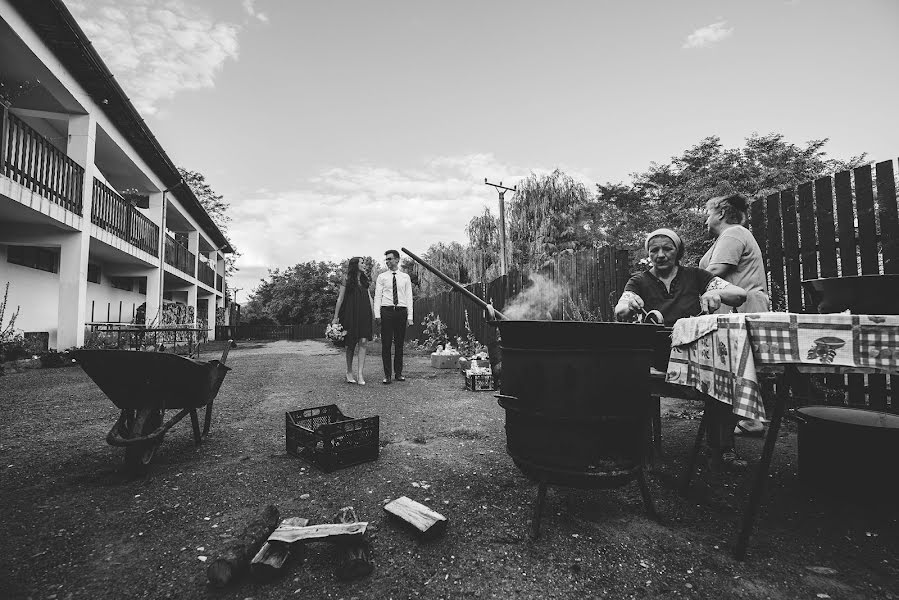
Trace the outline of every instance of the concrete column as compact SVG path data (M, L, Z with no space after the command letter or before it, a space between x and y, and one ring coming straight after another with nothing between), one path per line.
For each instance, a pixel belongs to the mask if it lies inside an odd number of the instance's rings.
M57 349L63 349L83 346L85 337L87 290L87 269L90 241L92 194L95 167L94 163L96 136L96 119L91 115L70 117L67 155L84 168L84 183L82 193L82 204L83 208L82 231L73 233L62 240L60 251L60 268Z
M215 340L216 314L217 303L218 298L214 294L207 297L207 314L205 315L207 322L209 331L208 332L208 340L211 341Z
M198 307L197 308L198 290L198 286L195 284L191 284L187 289L187 305L194 308L194 319L192 323L193 327L197 325Z
M147 277L146 294L146 301L145 324L157 326L159 323L159 313L161 293L161 283L160 272L158 268L146 269L143 275Z
M159 325L162 319L161 310L163 303L162 299L164 287L165 226L164 205L167 201L164 192L149 193L149 203L148 214L150 219L160 227L158 244L159 248L158 267L147 275L147 307L146 320L147 324Z

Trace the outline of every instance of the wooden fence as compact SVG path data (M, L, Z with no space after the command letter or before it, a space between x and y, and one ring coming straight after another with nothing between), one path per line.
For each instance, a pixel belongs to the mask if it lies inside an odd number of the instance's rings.
M630 252L606 246L557 256L552 263L537 272L552 282L558 295L552 313L554 319L571 320L573 314L588 312L597 320L612 321L614 305L630 275ZM414 324L407 332L407 338L418 338L423 330L421 323L428 312L438 315L448 328L451 336L465 336L465 311L467 310L471 331L480 342L487 343L495 339L495 332L487 323L482 310L457 292L449 291L430 297L414 300ZM488 300L501 312L525 286L528 278L514 271L508 275L499 277L488 284L475 283L464 286L479 297Z
M751 205L750 227L764 254L775 309L793 312L816 312L816 308L802 286L802 280L815 278L886 273L899 273L899 220L898 216L894 161L883 161L872 167L868 165L822 178L771 195ZM842 376L826 376L826 388L847 389L847 403L853 405L866 405L873 409L884 410L899 387L899 377L890 376L888 392L886 376L881 375L849 375L847 385ZM895 411L899 409L894 401L888 404Z

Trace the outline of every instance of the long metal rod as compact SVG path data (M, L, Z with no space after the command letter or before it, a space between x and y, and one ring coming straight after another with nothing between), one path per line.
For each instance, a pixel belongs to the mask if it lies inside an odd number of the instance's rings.
M469 300L476 304L493 316L498 320L505 320L506 318L503 314L494 308L490 304L468 290L460 284L456 282L440 271L404 247L400 249L417 262L426 268L446 283L458 291Z

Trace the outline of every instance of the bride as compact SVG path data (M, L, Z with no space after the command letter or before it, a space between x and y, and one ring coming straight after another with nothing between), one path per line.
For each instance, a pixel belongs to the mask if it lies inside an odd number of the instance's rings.
M349 259L346 277L340 288L332 323L339 323L347 333L345 338L346 346L346 382L365 385L363 373L366 354L366 342L371 339L373 327L373 300L369 292L370 280L367 274L360 269L360 256ZM357 371L353 371L353 360L357 343L358 349Z

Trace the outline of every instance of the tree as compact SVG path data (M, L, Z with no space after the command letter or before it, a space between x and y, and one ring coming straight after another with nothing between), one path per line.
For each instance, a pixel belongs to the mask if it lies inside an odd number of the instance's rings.
M269 280L263 280L250 297L244 310L243 320L250 324L277 324L282 325L327 323L332 320L342 275L337 264L323 261L310 261L295 265L282 271L278 269L269 272Z
M588 241L588 232L582 219L583 211L590 201L590 196L585 186L557 168L551 174L539 177L533 173L518 185L509 207L509 234L512 250L512 266L520 270L533 270L541 268L558 252L575 250Z
M423 260L455 281L465 284L471 282L466 264L466 250L459 242L444 243L440 242L430 246L422 256ZM428 270L416 263L413 268L414 272L418 279L420 295L425 297L435 295L452 288Z
M472 218L466 227L469 243L464 249L466 263L469 272L476 281L488 281L500 275L498 268L500 251L498 219L493 216L489 208L485 207L483 214Z
M188 170L182 167L177 167L184 181L190 188L212 220L222 233L235 253L225 256L226 267L225 272L227 278L239 270L236 265L236 260L241 255L237 250L227 234L228 226L232 219L228 211L230 206L223 196L216 193L207 182L201 173Z
M712 243L705 230L705 202L714 196L738 192L752 199L762 198L773 192L838 171L864 164L865 155L853 157L846 161L828 159L823 149L827 139L813 140L801 146L785 141L783 134L772 133L762 136L754 134L747 138L744 148L725 149L716 135L708 137L665 164L652 163L646 172L633 174L631 184L598 184L596 199L584 210L597 244L607 243L620 247L642 247L644 235L653 229L665 226L678 231L686 245L685 264L695 264Z

